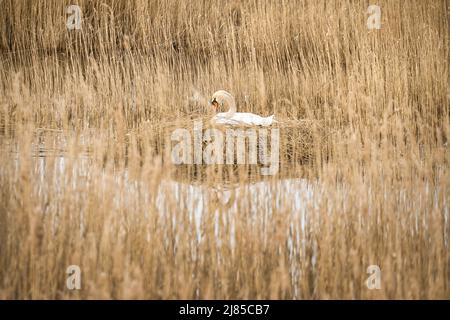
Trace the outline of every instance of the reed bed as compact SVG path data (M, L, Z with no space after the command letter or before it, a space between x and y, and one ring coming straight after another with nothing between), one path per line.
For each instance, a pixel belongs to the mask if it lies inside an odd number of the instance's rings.
M144 1L76 1L82 10L82 30L67 30L65 9L69 1L0 0L0 189L0 298L11 299L430 299L450 299L449 212L450 187L449 156L449 1L378 1L382 14L381 30L366 29L368 1ZM192 122L213 115L206 101L216 89L226 89L235 95L239 110L265 115L275 114L280 121L280 171L275 176L263 177L249 165L214 166L208 165L177 166L169 161L171 129L192 127ZM66 269L71 265L81 267L81 290L68 290ZM381 288L372 290L365 285L370 264L381 268Z

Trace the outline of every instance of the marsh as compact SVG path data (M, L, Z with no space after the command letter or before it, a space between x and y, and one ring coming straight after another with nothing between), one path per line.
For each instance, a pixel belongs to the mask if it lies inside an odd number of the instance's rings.
M381 28L368 29L367 1L149 1L80 1L80 28L68 28L64 1L3 1L0 16L0 262L0 299L448 299L449 295L449 203L450 195L449 146L449 50L447 1L381 1ZM265 116L276 115L279 148L270 148L272 126L267 129L268 163L249 163L251 137L247 136L241 164L233 153L233 163L215 164L195 163L194 121L202 120L202 134L209 128L206 102L218 88L232 92L239 111ZM189 133L192 163L173 163L171 135L176 128ZM67 267L78 266L82 275L81 290L66 287ZM372 267L381 271L380 286L366 286ZM275 175L263 175L261 171L279 163ZM278 149L279 162L270 160L272 150ZM226 152L226 130L221 151Z

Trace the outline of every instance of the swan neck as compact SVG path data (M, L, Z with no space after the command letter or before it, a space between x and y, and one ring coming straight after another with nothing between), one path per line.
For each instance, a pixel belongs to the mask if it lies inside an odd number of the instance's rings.
M232 108L231 106L227 113L231 115L235 114L236 113L236 109L234 105Z
M229 109L227 113L231 116L232 115L235 113L236 113L236 106L235 99L233 97L229 97L227 100L229 107Z

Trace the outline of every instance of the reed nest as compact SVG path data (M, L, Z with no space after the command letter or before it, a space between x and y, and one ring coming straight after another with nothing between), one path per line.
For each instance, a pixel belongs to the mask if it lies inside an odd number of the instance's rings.
M258 136L260 130L266 131L268 152L270 154L273 142L271 135L273 130L277 129L279 138L278 163L278 169L275 175L277 178L300 177L304 175L304 165L312 168L317 159L325 161L329 158L331 138L329 130L324 130L321 121L311 120L297 120L281 119L275 124L269 127L255 127L243 126L237 127L212 125L209 117L198 117L194 119L185 119L160 123L148 123L137 130L137 136L141 145L147 144L153 154L161 156L163 162L171 166L173 179L180 181L186 181L203 183L208 181L210 177L214 177L212 184L219 183L232 184L241 181L257 181L270 178L270 176L261 175L261 170L264 166L258 159L257 163L251 163L249 156L249 151L251 147L251 142L247 134L249 130L254 130ZM182 129L189 133L189 141L193 144L195 124L201 122L201 130L203 138L207 130L214 129L220 131L224 139L223 158L223 164L216 164L194 163L173 165L171 157L171 153L177 141L170 140L172 135L176 130ZM231 129L236 134L242 135L245 146L245 162L238 163L235 145L233 163L227 162L226 147L226 134ZM202 139L202 151L204 151L210 141ZM261 146L257 140L256 151L259 157Z

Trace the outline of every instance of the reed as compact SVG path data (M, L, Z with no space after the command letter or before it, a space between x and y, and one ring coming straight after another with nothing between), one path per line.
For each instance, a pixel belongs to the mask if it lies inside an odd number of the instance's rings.
M189 1L77 1L83 12L82 30L67 30L65 8L71 1L2 0L0 16L0 281L0 298L17 299L191 299L421 299L450 298L448 245L450 184L449 149L450 123L448 1L377 1L383 13L381 30L366 29L368 1ZM226 89L234 94L240 110L266 115L275 114L280 122L280 174L263 178L249 166L175 166L168 158L172 128L192 128L192 122L212 115L205 101L216 89ZM66 268L71 265L81 266L82 290L66 289ZM365 283L368 265L381 267L381 290L369 290Z

